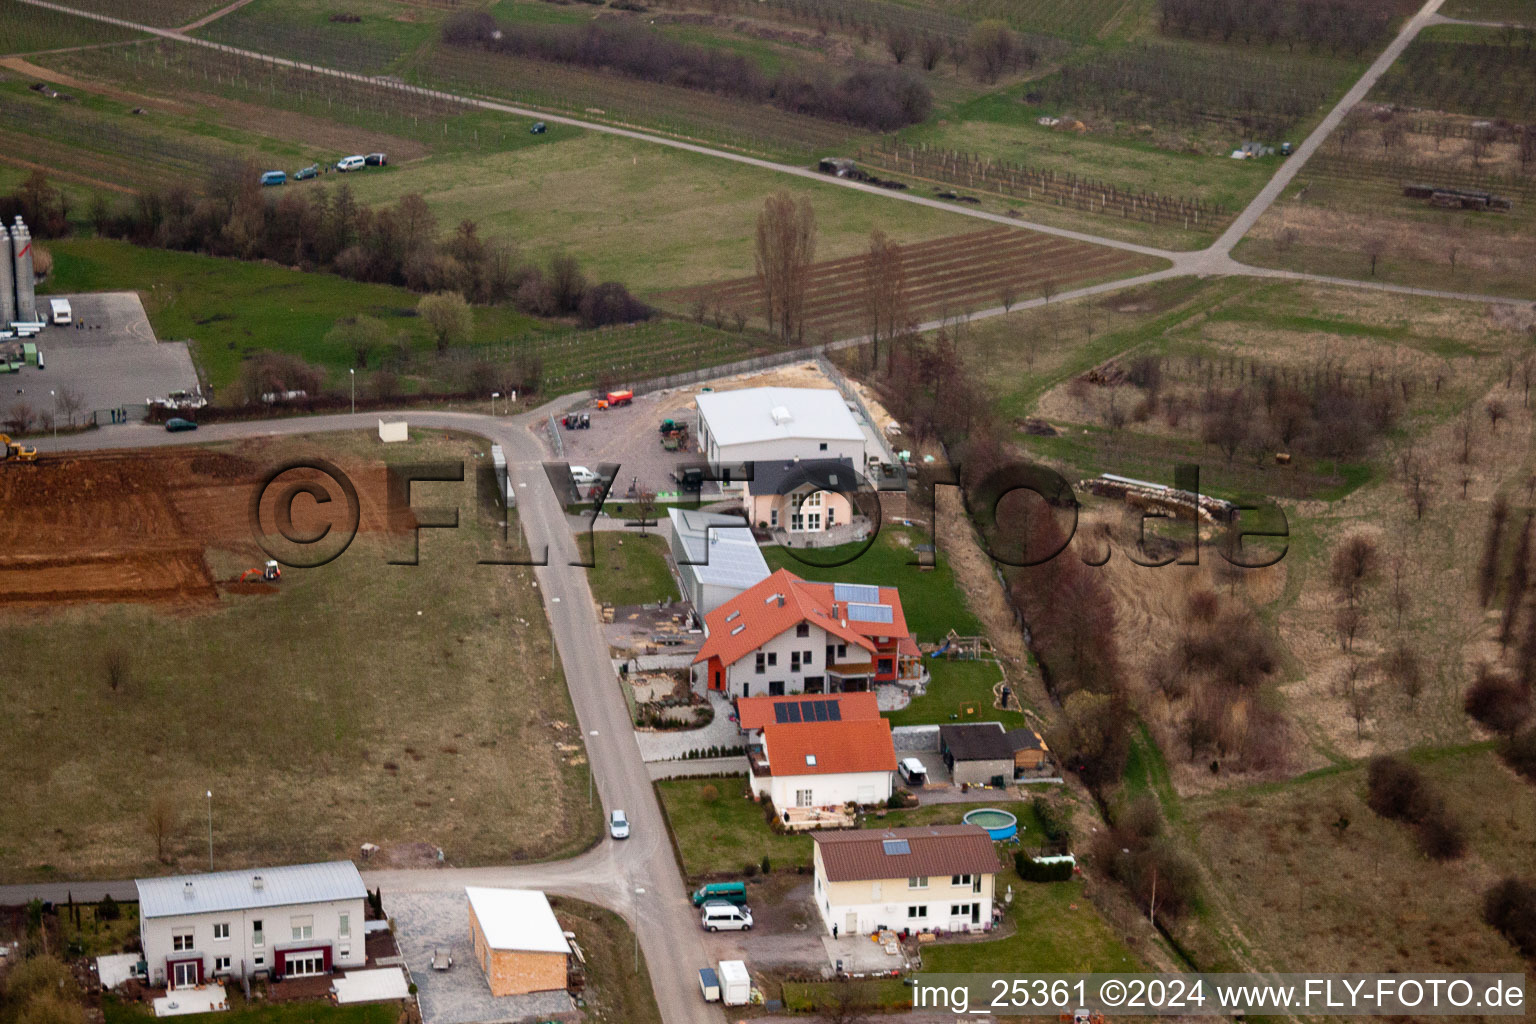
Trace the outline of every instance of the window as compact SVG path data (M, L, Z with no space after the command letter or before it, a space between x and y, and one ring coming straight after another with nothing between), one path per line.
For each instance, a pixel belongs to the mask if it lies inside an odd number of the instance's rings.
M350 937L350 913L342 913L339 916L338 937Z
M969 917L971 913L971 904L958 904L956 905L951 905L950 912L950 917Z
M801 807L809 807L813 806L813 791L809 789L796 790L796 806Z
M916 876L908 878L908 885L909 889L927 889L929 882L928 876Z
M227 941L230 937L230 925L226 922L221 923L216 923L212 926L213 930L213 939L217 941Z
M769 526L775 528L779 525L779 511L777 506L770 508Z
M289 954L284 957L285 967L285 974L289 977L299 977L319 975L325 972L324 959L320 954L305 952L307 953Z
M801 658L803 665L810 666L813 662L813 653L811 650L807 650L802 653Z
M837 656L839 660L845 659L847 655L847 644L839 644L837 647Z
M785 682L781 681L770 681L768 688L768 696L780 696L785 694Z
M819 445L819 451L828 451L828 442L821 442Z
M980 874L973 876L972 883L972 892L978 894L982 892L982 877Z
M186 932L173 933L172 938L172 945L173 951L191 951L194 947L194 933L190 931Z
M927 905L912 905L907 908L907 915L909 919L925 919L927 916Z
M769 652L767 655L767 664L770 666L777 666L777 652Z
M757 652L755 662L755 672L762 675L765 671L766 661L766 655L762 652Z
M827 525L829 529L835 526L835 507L829 506L826 513Z
M264 954L256 954L253 958L254 967L261 968L265 966L265 958Z
M252 946L255 948L261 948L264 944L264 939L263 922L258 919L252 921Z
M799 672L801 661L801 655L799 651L791 652L791 672Z
M951 876L951 886L967 886L971 884L971 877L968 873L961 875L955 875Z
M214 967L215 974L222 973L229 973L231 970L231 957L227 956L220 956L215 958Z
M810 628L809 623L803 622L797 625L795 634L797 638L807 638L810 634Z
M290 918L291 938L295 940L305 940L313 937L313 918L311 914L306 916Z

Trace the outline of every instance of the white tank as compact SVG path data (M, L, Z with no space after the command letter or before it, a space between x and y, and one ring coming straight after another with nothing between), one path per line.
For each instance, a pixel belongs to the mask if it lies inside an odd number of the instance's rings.
M13 254L8 230L0 223L0 328L18 319L16 310Z
M11 242L13 254L15 301L17 312L16 319L32 321L37 319L35 292L35 278L33 270L32 240L28 229L18 214L11 229Z

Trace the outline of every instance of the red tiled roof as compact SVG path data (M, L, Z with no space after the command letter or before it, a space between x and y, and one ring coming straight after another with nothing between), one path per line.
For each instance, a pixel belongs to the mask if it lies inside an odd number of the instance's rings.
M889 721L878 718L850 721L782 724L770 721L763 728L765 750L773 776L817 775L862 772L895 771L896 761Z
M774 705L805 700L835 700L839 702L842 721L868 720L879 717L878 700L875 693L868 691L831 694L801 694L780 696L743 697L735 700L740 730L747 731L761 729L765 724L775 721Z
M885 829L813 832L812 837L819 849L826 879L831 882L994 873L999 870L998 856L989 834L979 826L962 824ZM887 841L905 841L906 853L888 852Z
M800 622L810 622L845 642L875 652L875 637L909 637L897 587L879 587L880 603L892 607L892 624L847 620L845 610L834 598L833 583L810 583L783 568L704 616L708 635L693 663L701 663L717 656L723 665L730 665Z

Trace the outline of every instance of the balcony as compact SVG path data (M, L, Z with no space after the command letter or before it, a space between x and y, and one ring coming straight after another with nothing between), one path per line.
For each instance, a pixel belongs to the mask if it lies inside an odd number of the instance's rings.
M757 777L768 777L772 775L771 768L767 756L759 748L748 753L749 766L751 774Z
M844 807L788 807L781 811L780 818L786 828L795 831L823 828L853 828L856 824L856 816L848 813Z

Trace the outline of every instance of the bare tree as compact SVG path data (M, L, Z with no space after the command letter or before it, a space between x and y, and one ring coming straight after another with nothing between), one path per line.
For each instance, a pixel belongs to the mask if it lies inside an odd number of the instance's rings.
M1348 711L1356 726L1357 739L1363 738L1363 722L1369 718L1374 706L1374 688L1362 685L1355 688L1348 698Z
M103 660L103 673L110 691L116 694L128 679L129 673L129 665L126 653L119 647L112 647L105 654Z
M1369 235L1362 241L1362 250L1369 263L1371 276L1376 276L1378 263L1386 251L1387 241L1383 235Z
M1334 624L1338 634L1341 651L1351 651L1355 640L1364 627L1364 613L1358 604L1341 604L1335 609Z
M925 71L933 71L944 55L946 46L944 37L934 32L923 36L919 41L918 46L920 63Z
M819 1018L824 1024L863 1024L867 1021L872 1002L862 982L846 978L840 978L829 985L818 1006Z
M908 29L899 26L893 28L887 33L886 40L887 49L896 64L903 64L914 48L915 42L913 35Z
M1352 606L1359 603L1364 587L1375 579L1379 570L1379 553L1375 542L1365 534L1357 533L1349 536L1336 547L1331 558L1329 576L1330 582L1338 591L1347 604Z
M1040 284L1039 288L1043 300L1047 305L1059 290L1057 281L1052 276L1047 276Z
M805 293L809 283L816 242L816 227L814 213L808 198L802 197L798 202L785 190L767 198L757 220L755 259L756 272L763 290L766 318L770 328L787 344L803 338Z
M733 311L731 315L735 328L739 334L744 332L746 324L748 318L746 313L738 309Z
M1000 286L998 295L1000 303L1006 312L1010 311L1013 304L1018 300L1018 286L1016 282L1009 280Z
M641 488L632 500L634 514L640 528L641 535L645 535L649 526L654 522L658 506L656 493L652 490Z
M30 403L24 401L15 403L11 406L7 421L12 433L19 434L28 434L33 428L37 419L37 412Z
M1499 422L1507 416L1507 408L1500 399L1490 399L1485 405L1484 410L1489 420L1491 432L1496 433Z
M1406 697L1410 711L1414 708L1424 686L1424 672L1421 658L1417 651L1405 642L1398 642L1383 660L1383 672L1396 683Z
M904 329L907 319L907 298L905 270L901 246L892 240L878 227L871 231L869 249L865 257L864 276L864 303L870 329L872 368L878 369L880 362L880 344L883 337L888 343Z
M1478 570L1478 594L1481 607L1488 608L1492 603L1497 587L1499 561L1503 547L1504 530L1507 523L1509 509L1506 497L1502 493L1495 496L1490 512L1490 517Z
M1401 555L1394 557L1390 565L1388 599L1394 614L1394 624L1396 628L1401 628L1404 617L1411 608L1412 596L1406 576L1407 559Z
M152 798L147 809L145 823L147 831L155 846L157 860L167 864L166 848L177 827L177 814L175 804L168 796L161 794Z
M84 400L80 393L73 388L66 386L59 389L57 393L57 402L60 410L65 414L69 427L73 428L77 417L84 409Z

